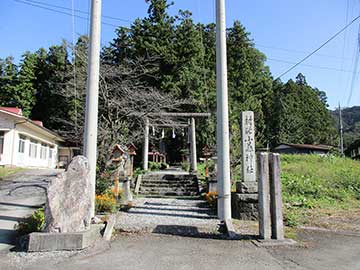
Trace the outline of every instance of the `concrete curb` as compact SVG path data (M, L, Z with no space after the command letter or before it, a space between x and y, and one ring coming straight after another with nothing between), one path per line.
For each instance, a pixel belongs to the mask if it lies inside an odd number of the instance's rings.
M291 239L278 240L274 239L266 240L259 239L257 240L253 240L252 243L258 247L273 247L288 246L292 246L297 245L297 242Z

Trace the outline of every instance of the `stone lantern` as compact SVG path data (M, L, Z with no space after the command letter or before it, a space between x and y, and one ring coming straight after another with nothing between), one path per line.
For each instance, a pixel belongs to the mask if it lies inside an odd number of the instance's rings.
M124 172L124 167L126 160L126 151L121 145L117 144L116 144L113 149L111 155L111 161L115 166L116 168L114 176L114 194L118 199L119 191L119 180L121 172Z
M137 147L133 144L132 143L128 145L128 153L130 157L130 178L134 177L133 176L134 170L134 157L137 153L136 154Z
M210 147L207 145L206 144L202 150L202 154L205 159L205 165L206 163L205 170L205 177L208 178L209 176L209 172L208 159L211 157L212 153Z

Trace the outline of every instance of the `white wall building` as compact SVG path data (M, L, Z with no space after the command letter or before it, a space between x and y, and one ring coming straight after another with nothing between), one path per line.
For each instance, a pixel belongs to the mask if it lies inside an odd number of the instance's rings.
M58 155L59 143L64 141L59 135L43 127L41 122L28 119L22 115L21 109L4 107L0 107L0 166L36 167L49 168L56 168L58 161Z

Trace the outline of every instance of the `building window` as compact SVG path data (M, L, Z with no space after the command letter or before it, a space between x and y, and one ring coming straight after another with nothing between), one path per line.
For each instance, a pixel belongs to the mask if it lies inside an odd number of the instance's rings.
M29 153L29 157L34 158L38 157L37 156L37 146L38 142L36 140L32 140L31 138L30 142Z
M40 154L40 158L42 159L46 159L47 149L47 145L45 144L41 144Z
M20 153L24 153L25 151L25 147L26 137L22 135L18 136L20 137L19 140L19 145L18 152Z
M4 131L0 131L0 154L3 154L4 142Z
M49 150L49 159L51 160L53 156L53 147L50 147Z

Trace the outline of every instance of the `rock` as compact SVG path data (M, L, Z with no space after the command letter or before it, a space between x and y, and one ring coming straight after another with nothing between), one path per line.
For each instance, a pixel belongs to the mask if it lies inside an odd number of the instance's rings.
M47 193L47 199L45 209L45 232L59 233L78 232L84 231L88 229L90 225L92 216L91 209L91 201L93 189L89 176L89 167L88 160L83 156L75 156L72 160L68 167L68 169L50 182Z

